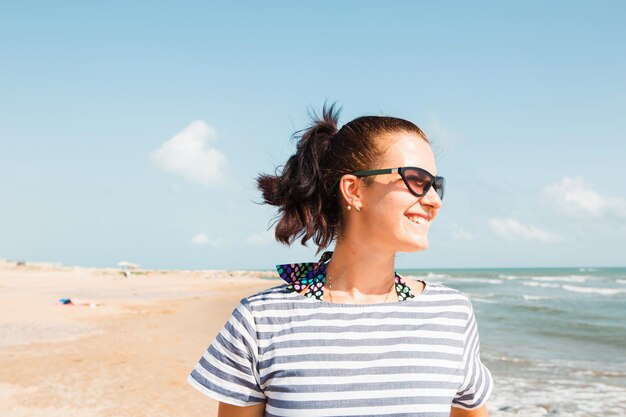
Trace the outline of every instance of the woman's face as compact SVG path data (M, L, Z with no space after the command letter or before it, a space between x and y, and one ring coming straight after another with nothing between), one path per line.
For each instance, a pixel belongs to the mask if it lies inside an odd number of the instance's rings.
M399 174L372 175L370 185L361 188L362 211L353 214L359 217L357 230L363 234L362 238L381 249L393 252L413 252L427 249L429 245L428 234L430 223L434 220L441 205L441 201L435 190L431 187L427 194L421 197L414 196L407 188ZM368 168L373 169L393 168L408 166L423 168L433 175L438 175L433 153L429 144L415 133L398 132L384 137L379 143L385 151L377 165ZM416 222L418 216L427 219L422 223Z

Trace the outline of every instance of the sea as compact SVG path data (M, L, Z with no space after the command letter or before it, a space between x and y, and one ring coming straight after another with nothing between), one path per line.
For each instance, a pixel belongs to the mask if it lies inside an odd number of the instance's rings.
M481 360L491 371L495 384L488 405L491 417L522 416L526 417L545 416L626 416L626 268L524 268L520 269L465 269L397 270L400 274L431 282L441 283L461 291L469 297L473 305L478 324L481 344Z

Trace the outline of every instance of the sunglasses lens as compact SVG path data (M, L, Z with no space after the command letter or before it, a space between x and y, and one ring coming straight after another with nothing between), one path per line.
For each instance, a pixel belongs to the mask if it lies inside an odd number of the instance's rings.
M443 199L445 181L443 177L433 177L427 172L422 170L408 169L404 172L404 177L405 181L409 187L416 195L421 196L425 195L429 190L432 185L435 189L440 198Z
M404 174L405 180L406 182L413 192L419 195L423 195L427 192L431 185L432 179L426 172L414 170L406 170Z

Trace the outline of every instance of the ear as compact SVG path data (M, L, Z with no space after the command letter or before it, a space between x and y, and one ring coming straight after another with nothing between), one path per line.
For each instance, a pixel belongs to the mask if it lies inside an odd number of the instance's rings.
M343 200L341 205L347 206L362 207L362 188L363 186L359 178L351 174L347 174L342 176L339 182L339 190Z

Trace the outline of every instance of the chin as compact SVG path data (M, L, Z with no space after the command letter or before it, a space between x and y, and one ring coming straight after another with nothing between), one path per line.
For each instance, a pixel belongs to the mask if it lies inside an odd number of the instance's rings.
M426 250L429 248L429 244L428 240L424 240L426 241L416 242L410 242L403 246L403 249L399 250L402 252L417 252Z

